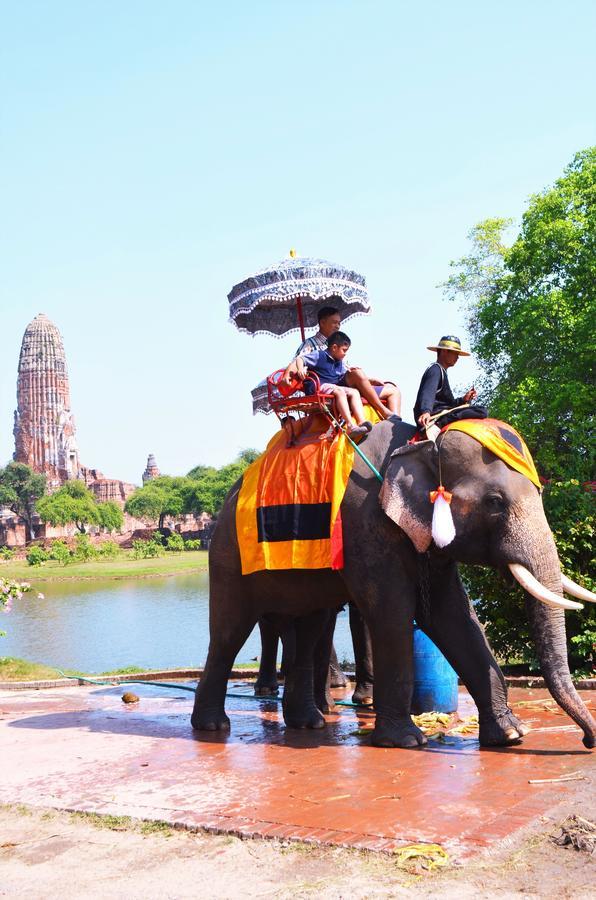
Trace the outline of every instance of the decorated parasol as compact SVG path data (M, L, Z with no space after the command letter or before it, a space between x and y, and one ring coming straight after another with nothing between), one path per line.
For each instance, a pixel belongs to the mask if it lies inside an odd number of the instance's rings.
M249 277L233 287L228 295L230 319L240 331L252 334L268 333L279 337L299 329L304 341L306 328L317 326L317 311L325 303L336 306L341 315L342 321L356 314L368 314L370 310L365 278L350 269L324 260L298 257L291 250L290 257L271 267Z
M280 337L295 331L300 331L302 342L305 338L305 329L318 327L317 311L324 305L333 305L340 313L342 322L356 315L368 315L371 311L365 277L350 269L321 259L300 257L292 250L288 258L245 279L233 287L228 295L230 319L240 331L253 335L265 333ZM262 381L252 392L254 412L269 412L266 381Z

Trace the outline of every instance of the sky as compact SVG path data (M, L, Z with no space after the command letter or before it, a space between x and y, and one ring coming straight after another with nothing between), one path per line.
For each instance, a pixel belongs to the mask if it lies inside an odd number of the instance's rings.
M425 347L450 332L467 341L462 311L444 299L439 285L449 276L451 261L467 253L469 229L489 215L520 218L530 196L555 181L577 151L595 143L596 5L590 0L408 3L397 0L305 0L301 3L233 0L216 4L192 0L0 2L0 465L12 458L17 365L23 332L36 313L43 312L61 329L66 351L82 463L137 484L151 452L163 473L182 474L199 463L222 466L247 447L263 448L278 426L274 417L252 416L250 387L288 361L299 341L296 333L281 339L241 334L228 321L227 295L233 284L295 250L302 256L322 257L357 270L366 277L374 313L344 324L352 340L350 362L400 384L409 421L421 373L434 357ZM450 381L465 388L475 380L474 360L461 360Z

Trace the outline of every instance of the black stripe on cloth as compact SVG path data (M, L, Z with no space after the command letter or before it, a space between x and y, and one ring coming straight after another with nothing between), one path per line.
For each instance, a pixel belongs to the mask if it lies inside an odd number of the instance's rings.
M330 538L331 509L331 503L322 503L318 504L289 504L261 507L257 508L258 543L295 540L307 540L326 539Z
M498 430L505 441L511 445L517 450L519 454L523 456L523 446L518 435L506 428L498 425Z

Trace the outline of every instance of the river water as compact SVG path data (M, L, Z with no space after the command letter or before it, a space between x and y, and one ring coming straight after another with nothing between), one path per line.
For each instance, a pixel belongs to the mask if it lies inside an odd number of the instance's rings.
M149 668L197 667L205 663L208 647L208 576L206 572L190 575L156 578L39 583L39 589L45 596L44 600L37 599L37 589L25 594L21 601L15 601L9 615L0 614L0 629L8 633L0 640L0 655L17 657L55 667L90 672L102 672L133 665ZM354 660L346 611L339 614L335 642L339 659ZM256 627L237 657L237 663L248 663L260 654L259 632Z

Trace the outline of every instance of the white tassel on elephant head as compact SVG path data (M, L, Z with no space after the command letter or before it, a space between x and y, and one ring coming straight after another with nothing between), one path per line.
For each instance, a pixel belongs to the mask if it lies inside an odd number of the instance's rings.
M430 500L434 505L432 521L432 537L437 547L441 548L446 546L454 540L456 533L451 511L450 506L452 495L441 484L436 491L430 492Z

